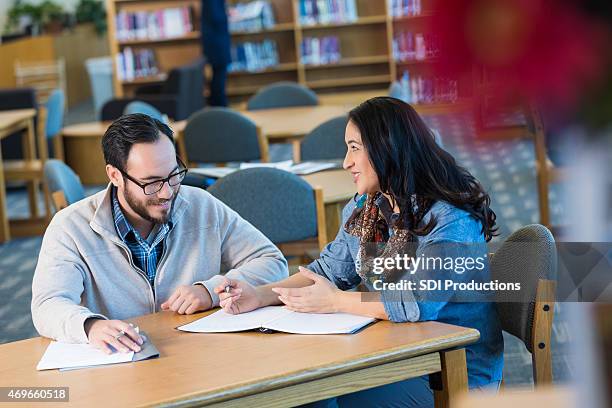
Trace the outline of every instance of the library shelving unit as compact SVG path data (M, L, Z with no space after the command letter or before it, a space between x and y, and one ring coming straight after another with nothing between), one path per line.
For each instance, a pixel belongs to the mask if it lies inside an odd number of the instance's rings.
M436 63L436 59L416 61L395 61L393 50L394 33L401 31L423 32L428 29L427 19L435 12L428 7L431 0L422 0L421 14L416 16L393 17L390 8L391 1L381 0L356 0L358 19L350 22L306 25L300 22L300 0L270 0L276 24L272 27L257 31L232 32L232 43L259 42L269 39L276 42L280 64L257 71L237 71L228 73L227 94L235 102L247 99L263 86L280 81L295 81L305 85L319 93L337 92L386 88L407 69L417 75ZM108 4L108 19L110 47L113 58L125 47L153 49L161 72L157 75L121 82L114 76L115 95L131 95L136 85L163 81L166 72L176 66L188 63L201 55L199 26L200 0L106 0ZM180 38L147 40L116 41L115 15L119 12L156 11L162 9L189 5L192 9L194 31ZM303 38L320 37L333 36L339 39L341 57L339 61L323 65L305 65L300 55ZM248 0L227 0L228 6L248 2ZM469 87L460 85L460 98L465 91ZM471 79L466 77L460 83L471 83Z

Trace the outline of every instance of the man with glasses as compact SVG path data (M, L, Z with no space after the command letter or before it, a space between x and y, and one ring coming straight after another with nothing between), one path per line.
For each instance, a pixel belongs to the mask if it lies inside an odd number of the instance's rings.
M188 169L176 154L171 128L161 122L146 115L133 114L121 117L110 126L103 137L102 146L110 183L107 189L70 206L55 215L45 234L33 282L32 316L36 328L41 335L68 342L88 342L109 353L114 349L122 351L140 351L143 339L125 319L166 309L183 315L218 307L219 299L213 289L227 277L248 280L253 286L284 279L288 275L286 262L279 250L260 232L234 212L202 189L180 185Z

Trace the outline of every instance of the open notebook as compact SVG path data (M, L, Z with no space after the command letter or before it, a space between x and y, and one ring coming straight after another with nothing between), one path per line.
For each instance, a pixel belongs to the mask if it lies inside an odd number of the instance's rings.
M296 334L347 334L355 332L376 320L372 318L343 313L324 314L306 313L295 312L281 306L269 306L246 313L233 315L221 310L190 323L176 328L182 331L204 333L214 333L233 332L262 329L266 329Z

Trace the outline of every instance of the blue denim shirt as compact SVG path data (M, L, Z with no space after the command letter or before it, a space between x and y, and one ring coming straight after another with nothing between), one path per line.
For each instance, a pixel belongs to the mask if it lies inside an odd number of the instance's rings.
M392 322L437 321L477 329L480 333L479 341L466 347L466 355L469 385L471 388L485 385L502 379L503 359L503 340L500 323L493 302L427 301L423 300L422 293L402 291L381 291L381 298L387 315ZM474 250L482 251L481 256L487 256L486 246L480 222L464 211L444 202L436 202L424 219L425 223L432 216L437 217L437 226L427 235L419 238L417 249L417 256L458 256L456 247L438 244L455 243L460 247L464 245L470 256L474 256ZM344 224L355 208L355 203L352 199L344 208L342 216L343 223L334 241L330 242L322 251L319 259L309 265L309 269L329 279L341 290L348 290L356 287L362 281L356 270L356 264L359 247L359 238L348 234L344 229ZM487 262L485 266L484 275L489 275ZM482 243L482 245L471 245L470 243ZM368 282L364 283L372 290ZM448 250L454 253L443 253Z

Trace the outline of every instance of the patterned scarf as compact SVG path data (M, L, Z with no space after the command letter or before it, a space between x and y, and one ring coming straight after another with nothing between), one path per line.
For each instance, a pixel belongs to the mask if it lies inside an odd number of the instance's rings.
M414 247L406 244L415 241L415 235L410 230L398 227L399 214L394 214L388 200L382 193L379 192L371 196L363 195L357 199L357 205L353 213L346 222L345 228L348 233L361 239L356 264L357 272L364 281L372 282L376 280L391 281L404 271L386 270L379 276L373 273L373 265L375 257L394 258L398 255L403 255L407 248ZM392 234L388 233L391 227Z

